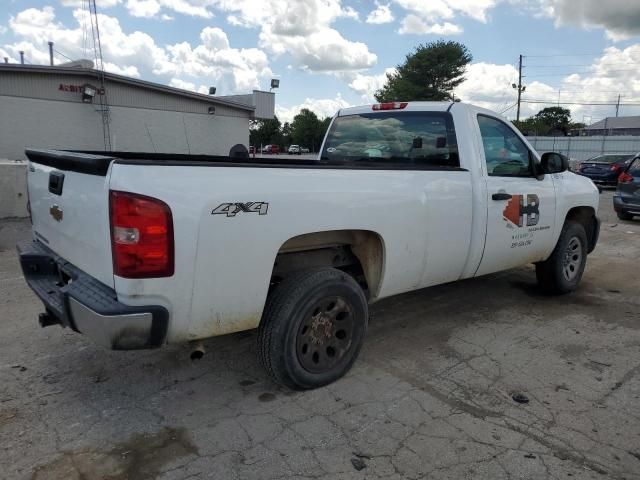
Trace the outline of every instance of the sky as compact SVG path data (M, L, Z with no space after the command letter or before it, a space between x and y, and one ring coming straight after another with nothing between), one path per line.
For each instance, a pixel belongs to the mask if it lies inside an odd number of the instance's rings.
M322 117L333 115L339 108L376 102L372 94L383 85L386 77L417 45L441 39L459 41L467 46L474 58L455 94L464 101L486 107L515 119L518 55L524 55L522 117L530 116L546 106L560 105L571 109L574 121L590 123L615 114L615 103L621 94L620 115L640 115L640 0L96 0L105 69L112 72L203 93L215 85L218 95L246 93L254 89L268 90L271 78L280 78L280 87L276 92L276 113L282 121L290 121L301 108L310 108ZM19 62L19 51L24 51L27 64L49 64L47 41L54 41L56 63L79 58L95 58L86 0L0 0L0 57L8 57L10 62Z

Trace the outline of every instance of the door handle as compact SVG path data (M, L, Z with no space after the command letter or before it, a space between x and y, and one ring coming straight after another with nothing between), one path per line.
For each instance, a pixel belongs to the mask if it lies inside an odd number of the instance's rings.
M492 194L492 199L497 201L504 200L508 200L512 198L512 195L504 192L498 192L500 193L496 193Z

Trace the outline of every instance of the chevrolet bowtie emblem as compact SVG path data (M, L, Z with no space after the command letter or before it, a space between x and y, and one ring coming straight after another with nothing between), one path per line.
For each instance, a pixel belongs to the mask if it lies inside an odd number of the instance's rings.
M50 209L50 213L53 218L58 222L62 221L63 217L63 210L57 205L53 205Z

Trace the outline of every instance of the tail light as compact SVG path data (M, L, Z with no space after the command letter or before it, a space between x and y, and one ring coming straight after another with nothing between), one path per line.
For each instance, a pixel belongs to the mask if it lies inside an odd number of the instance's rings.
M615 164L610 167L610 170L615 172L619 170L620 168L620 166L616 164Z
M633 181L634 177L628 173L626 172L624 172L619 175L618 180L619 183L629 183Z
M174 272L174 247L172 214L168 205L160 200L150 197L126 192L110 191L110 216L112 249L114 274L126 278L147 278L172 276Z
M391 110L404 109L408 104L408 102L387 102L385 103L375 104L372 106L372 110L376 111L387 110Z

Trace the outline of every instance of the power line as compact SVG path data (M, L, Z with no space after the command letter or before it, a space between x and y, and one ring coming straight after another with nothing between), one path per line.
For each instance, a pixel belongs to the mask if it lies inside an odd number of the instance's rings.
M54 52L59 55L70 61L73 61L73 59L62 53L54 49Z
M602 52L596 52L598 53L594 53L572 54L562 54L540 55L526 55L525 58L542 58L563 57L568 57L589 56L595 56L602 55Z
M521 100L522 103L538 103L545 104L568 105L596 106L614 106L618 104L617 101L594 103L596 102L569 102L554 100L541 100ZM640 106L640 102L636 103L624 102L626 103L619 103L620 106Z
M555 68L578 67L595 67L617 65L640 65L640 62L611 62L613 63L590 64L580 64L558 65L527 65L526 68Z

